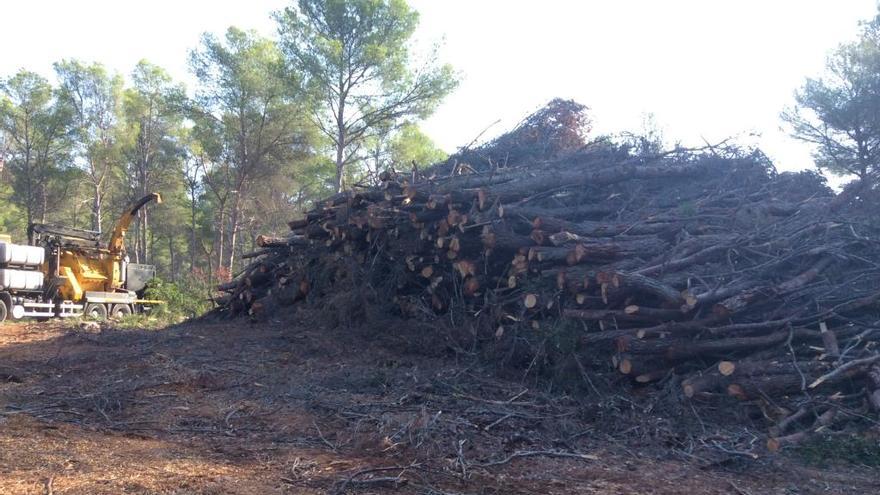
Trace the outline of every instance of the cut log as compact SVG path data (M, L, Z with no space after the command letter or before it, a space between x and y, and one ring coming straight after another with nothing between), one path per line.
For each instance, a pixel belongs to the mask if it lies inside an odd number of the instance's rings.
M840 351L838 342L835 333L828 329L826 322L823 321L819 323L820 333L822 337L823 345L826 355L831 358L838 358L840 355Z
M696 341L681 339L640 339L624 338L618 339L618 351L640 354L650 354L661 355L671 361L687 359L698 356L712 356L725 355L732 352L761 349L786 342L790 337L793 342L808 339L819 340L820 336L818 332L805 329L795 329L790 332L778 332L761 336Z
M567 220L598 219L615 211L614 208L603 205L582 205L552 208L547 208L528 206L522 206L508 205L499 210L499 215L506 218L517 216L524 218L530 223L537 217L562 218Z
M625 310L579 309L564 309L563 316L567 318L598 321L599 320L613 320L635 322L651 321L656 320L656 315L642 312L643 313L636 312L630 313Z
M769 432L772 437L779 437L790 427L796 423L807 417L807 416L810 411L806 406L801 406L798 410L793 413L788 415L779 421L777 424L770 428Z
M825 362L817 360L792 362L790 356L785 356L772 360L722 361L718 363L717 368L720 374L724 376L745 377L761 375L788 374L797 374L799 369L801 373L808 373L813 375L824 372L829 368L829 364Z
M709 356L726 354L731 352L764 348L786 342L790 337L792 341L799 341L809 339L817 339L819 336L817 332L806 329L795 329L790 332L778 332L762 336L721 339L699 342L678 342L667 347L665 353L666 358L672 360L679 360L697 356Z
M823 429L833 424L837 414L837 410L832 407L817 417L810 429L785 436L768 438L767 447L771 452L777 452L783 448L799 444L812 437Z
M703 393L719 391L728 385L730 381L727 377L712 373L708 373L700 375L692 376L682 381L682 391L686 398L692 398Z
M670 366L661 360L644 359L644 356L636 356L623 354L618 359L617 369L620 373L634 377L646 374L650 374L656 371L662 371L664 374L670 371Z
M674 309L667 309L653 308L636 305L631 305L624 307L624 312L629 315L639 317L645 320L662 321L671 321L680 319L685 315L680 310Z
M729 298L715 305L713 311L721 315L729 315L741 310L759 298L789 293L802 287L814 279L819 273L830 265L834 260L830 257L823 257L809 269L790 279L772 288L765 286L758 287L744 291L737 295Z
M816 388L825 382L839 380L844 377L852 376L856 374L863 373L870 367L880 361L880 353L875 355L850 361L827 373L818 378L809 385L810 389Z
M736 364L731 361L720 361L717 366L719 371L722 376L731 376L736 369Z
M539 299L537 294L530 294L532 293L524 295L523 302L525 308L529 309L533 309L537 307Z

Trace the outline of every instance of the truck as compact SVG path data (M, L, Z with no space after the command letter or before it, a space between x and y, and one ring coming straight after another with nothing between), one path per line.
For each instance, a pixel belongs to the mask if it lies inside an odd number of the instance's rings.
M152 201L161 202L161 195L152 192L134 203L120 216L107 244L101 242L101 233L50 224L33 223L27 227L28 244L14 244L9 236L0 236L0 321L30 317L41 319L87 316L97 319L123 316L144 311L161 302L143 298L147 282L155 276L155 267L151 265L130 263L125 248L124 237L132 220L140 209Z

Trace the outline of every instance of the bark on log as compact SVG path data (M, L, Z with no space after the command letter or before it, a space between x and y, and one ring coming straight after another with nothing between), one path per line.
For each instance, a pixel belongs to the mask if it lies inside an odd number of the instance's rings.
M682 381L682 391L686 398L692 398L700 394L711 392L719 391L723 389L732 381L727 377L714 373L706 373L701 375L692 376Z
M598 309L592 310L570 309L563 309L563 316L569 318L594 321L603 320L636 321L650 321L655 319L651 316L647 316L643 314L630 314L623 310L604 310Z
M722 315L729 315L741 310L762 296L765 297L769 295L780 295L788 293L801 288L817 277L819 273L830 265L834 260L830 257L823 257L810 268L789 280L779 284L772 288L767 286L758 287L744 291L737 295L729 298L715 305L712 311Z
M783 448L799 444L810 438L823 429L833 424L837 414L837 409L831 408L820 414L813 424L810 429L781 437L774 437L767 440L767 448L772 452L777 452Z
M504 218L510 218L516 216L522 217L530 223L537 217L562 218L568 220L597 219L615 212L613 208L602 205L582 205L553 208L547 208L528 206L520 206L510 205L499 208L499 215Z
M808 339L822 339L818 332L807 329L794 329L790 331L783 331L761 336L749 337L740 337L702 341L697 341L678 339L640 339L624 338L618 339L618 351L639 354L648 354L661 355L670 360L680 360L700 356L708 356L725 355L733 352L760 349L786 342L790 337L793 342Z
M509 203L532 195L536 191L556 189L565 186L572 188L585 185L600 186L613 184L629 180L685 177L689 176L693 177L706 172L697 164L683 164L675 166L648 166L635 164L623 164L617 167L593 172L586 172L582 170L575 170L557 173L543 174L499 184L491 189L492 195L502 203ZM585 166L592 161L580 162L580 166Z
M661 302L677 308L684 304L684 299L681 292L666 284L656 279L635 273L619 272L615 272L612 276L612 283L617 287L650 295L658 298Z

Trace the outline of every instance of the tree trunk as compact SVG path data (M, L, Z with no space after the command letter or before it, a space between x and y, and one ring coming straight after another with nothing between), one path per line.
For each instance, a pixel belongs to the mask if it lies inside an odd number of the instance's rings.
M40 219L40 223L46 223L46 215L48 208L48 192L45 183L41 187L41 204Z
M336 188L337 192L341 192L345 189L344 178L343 161L342 163L343 157L344 149L341 144L337 146L336 167ZM340 136L342 135L342 131L340 131Z
M196 223L197 207L195 190L193 187L190 192L191 198L191 230L189 252L190 250L190 269L191 273L195 269L196 263L196 256L195 252L196 240Z
M242 199L243 192L241 186L238 192L235 193L235 198L232 209L229 237L229 250L227 267L230 274L233 273L235 257L235 250L237 242L240 218Z
M28 227L33 221L34 214L33 210L32 189L31 184L29 179L27 182L28 186L27 196L26 213Z
M169 270L172 283L177 281L177 271L175 265L175 255L173 235L168 237L169 253L170 260L169 265Z
M148 209L143 209L139 211L142 215L141 230L143 240L146 241L148 233L149 228L148 217ZM149 248L148 244L144 241L142 248L142 258L144 263L151 263L151 251Z
M94 187L94 195L92 217L92 230L101 233L102 215L102 189L99 182L95 182Z
M345 158L344 154L346 145L346 130L344 118L345 104L345 100L344 85L340 79L340 96L338 112L336 116L337 131L336 142L336 182L337 194L345 190L344 172Z
M150 250L151 252L155 250L155 244L156 240L155 236L150 235L149 238L149 242Z
M132 233L135 234L131 237L135 240L132 246L134 253L134 263L141 263L140 253L142 244L140 223L139 221L135 223L135 227Z
M215 285L218 281L215 277L214 260L213 255L213 251L208 251L203 242L200 242L200 246L203 253L207 264L207 277L209 286ZM220 282L226 282L224 281L219 281Z
M222 206L218 214L218 230L215 242L216 242L216 266L215 264L217 272L222 271L224 259L224 246L226 241L225 236L225 223L226 221L224 208ZM213 267L211 270L213 276Z

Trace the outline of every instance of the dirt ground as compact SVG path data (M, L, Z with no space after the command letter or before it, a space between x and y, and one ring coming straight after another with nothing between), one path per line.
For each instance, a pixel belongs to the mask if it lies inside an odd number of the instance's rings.
M518 380L505 379L439 350L427 356L405 340L367 338L355 331L327 330L302 317L297 321L256 325L246 322L194 323L161 330L94 329L53 323L0 326L0 494L265 494L384 493L417 494L744 494L878 493L880 472L852 466L823 469L807 467L786 456L728 452L718 443L719 455L710 458L675 441L646 433L665 419L643 410L629 429L602 428L620 410L591 411L571 399L540 392Z

